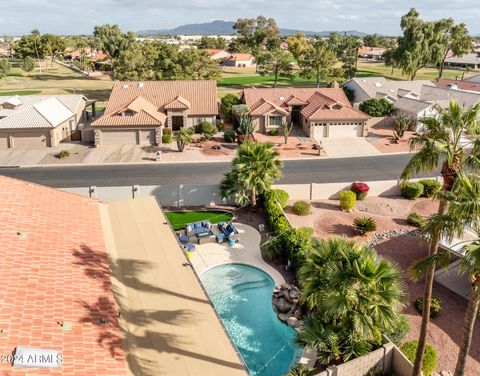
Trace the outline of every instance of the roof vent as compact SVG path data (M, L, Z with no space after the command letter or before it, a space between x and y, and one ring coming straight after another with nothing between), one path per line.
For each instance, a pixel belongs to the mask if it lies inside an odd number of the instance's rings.
M374 84L376 87L380 87L383 85L379 82L374 82Z
M144 83L143 82L139 82L138 84L138 88L143 88L144 87Z
M25 232L17 232L17 236L18 236L20 240L26 240L28 236L29 235Z
M128 88L128 84L124 84L123 87L123 89L127 89Z
M283 101L285 99L282 95L281 97L280 95L279 100Z

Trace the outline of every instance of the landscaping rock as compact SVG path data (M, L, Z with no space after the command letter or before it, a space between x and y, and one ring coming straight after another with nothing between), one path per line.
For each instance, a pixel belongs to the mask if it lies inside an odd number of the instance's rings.
M288 315L283 313L279 313L277 316L279 320L285 323L286 323L289 318L289 316Z
M303 315L300 308L297 308L295 311L293 316L298 320L301 320L303 317Z
M290 294L288 290L284 290L282 294L283 298L289 303L292 304L292 297L291 299Z
M288 290L289 286L289 284L287 283L282 283L280 286L281 289L284 290Z
M298 320L294 317L289 317L287 320L287 325L291 326L289 327L295 328L299 327L299 320Z
M284 298L280 298L276 303L276 306L280 312L284 313L290 311L291 307L292 308L291 304L287 302Z
M279 320L287 324L293 328L297 328L303 315L299 306L300 291L297 287L287 283L283 283L273 289L272 298L272 302L273 308ZM290 319L290 324L286 322Z
M289 292L289 297L292 299L298 299L300 295L300 292L296 289L291 289Z

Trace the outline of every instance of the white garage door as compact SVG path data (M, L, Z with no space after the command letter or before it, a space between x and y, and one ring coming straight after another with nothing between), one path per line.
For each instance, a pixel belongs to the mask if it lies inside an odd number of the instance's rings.
M28 132L20 133L13 133L13 144L14 148L39 148L46 147L50 146L49 139L50 135L46 132Z
M3 133L5 134L0 133L0 149L7 149L8 147L8 134Z
M362 125L358 123L339 123L335 124L330 124L329 131L329 138L341 138L354 137L358 137L362 136Z
M116 144L137 144L137 130L127 130L125 131L102 131L101 144L109 145Z

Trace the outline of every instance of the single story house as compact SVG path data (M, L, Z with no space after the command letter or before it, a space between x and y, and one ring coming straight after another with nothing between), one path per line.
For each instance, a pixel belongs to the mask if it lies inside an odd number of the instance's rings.
M246 53L233 53L228 57L223 60L223 65L225 66L240 67L253 67L256 65L255 62L254 57L252 54Z
M413 99L419 99L421 91L423 86L436 86L429 80L397 81L389 80L383 77L366 77L362 78L353 78L345 84L346 87L353 91L354 95L353 103L354 107L358 107L361 103L369 99L376 98L385 98L393 102L400 97L405 97Z
M449 68L467 69L476 70L480 68L480 58L476 52L470 53L460 56L455 56L447 57L444 63L444 67Z
M480 93L478 92L458 90L433 86L423 86L421 94L421 100L436 104L446 109L449 105L450 100L454 100L458 101L460 105L468 106L472 106L480 101Z
M222 61L226 58L230 57L231 55L232 54L227 51L222 49L207 49L205 50L212 60L218 61Z
M216 81L200 80L176 81L115 82L103 116L92 123L96 145L113 144L127 144L154 145L161 142L164 127L169 128L176 131L183 127L191 127L203 121L215 122L218 111L216 91Z
M440 79L435 83L437 87L445 88L454 90L458 90L474 92L480 92L480 79L476 82L477 81L462 80L444 79Z
M464 81L471 82L480 83L480 75L475 75L464 79Z
M82 95L33 95L31 96L0 96L0 149L13 148L39 148L56 146L63 141L80 140L79 124L85 120L85 108L88 100Z
M400 97L394 102L395 108L393 116L404 115L418 123L417 124L416 132L422 130L422 124L418 122L421 119L427 117L435 117L438 113L435 107L434 103L406 97Z
M273 128L279 128L283 122L292 122L303 131L306 135L315 140L326 138L363 137L367 134L367 122L371 117L352 107L343 90L337 86L333 88L252 88L244 89L242 99L249 109L249 114L252 118L257 131L266 132Z
M362 46L358 51L358 56L362 58L376 60L382 60L384 54L386 50L385 48L371 47Z

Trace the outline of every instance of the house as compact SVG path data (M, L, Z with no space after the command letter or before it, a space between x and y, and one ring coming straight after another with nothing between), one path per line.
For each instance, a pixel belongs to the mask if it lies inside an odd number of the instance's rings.
M363 102L369 99L376 98L385 98L393 102L400 97L407 97L413 99L419 99L422 88L424 85L429 86L436 86L429 80L397 81L389 80L383 77L365 77L363 78L353 78L345 84L346 87L353 91L354 95L353 103L354 107L358 107Z
M438 105L443 108L448 108L450 100L457 100L461 106L472 106L480 101L480 93L471 91L456 90L451 88L445 88L433 86L423 86L421 93L421 100L430 102Z
M473 81L469 81L468 79L464 80L441 79L434 83L438 87L456 90L476 92L480 92L480 75L479 78L477 82Z
M418 122L418 120L427 117L432 117L436 116L437 112L434 103L417 99L413 99L406 97L399 97L394 103L395 107L394 114L396 116L400 115L404 115L413 120ZM421 124L417 124L417 131L421 130Z
M252 118L256 129L261 132L266 132L273 128L279 128L283 122L292 122L311 138L317 140L324 138L361 137L367 134L367 123L369 116L352 107L341 88L254 88L244 89L242 99L249 109L249 114Z
M116 342L121 335L108 267L108 256L105 246L105 238L102 230L101 203L96 200L0 175L0 224L0 241L2 245L2 262L0 266L0 282L3 289L0 304L0 326L2 333L0 352L7 355L26 347L43 349L58 352L53 361L58 370L33 370L31 374L94 375L127 375L127 364L121 344ZM10 364L5 362L0 365L2 375L27 374L14 372ZM42 366L45 361L38 360L36 366ZM18 356L13 362L14 367L19 360Z
M371 47L362 46L358 51L358 56L362 58L376 60L382 60L384 54L386 50L385 48Z
M476 52L470 53L460 56L453 56L445 58L444 67L447 68L468 69L472 70L476 70L480 68L480 58Z
M222 61L226 58L230 57L231 55L229 52L222 49L207 49L205 50L212 60L218 61Z
M115 82L104 115L91 124L95 134L95 145L118 144L154 145L160 143L164 127L169 128L176 131L183 127L191 127L203 121L215 122L218 111L216 91L216 81L197 80L193 81L157 81L135 82Z
M225 66L240 67L253 67L256 65L255 62L254 57L252 54L246 53L233 53L228 57L223 60L223 65Z
M88 100L82 95L33 95L31 96L0 96L0 149L13 148L39 148L56 146L63 141L79 140L78 125L85 120L85 108Z

